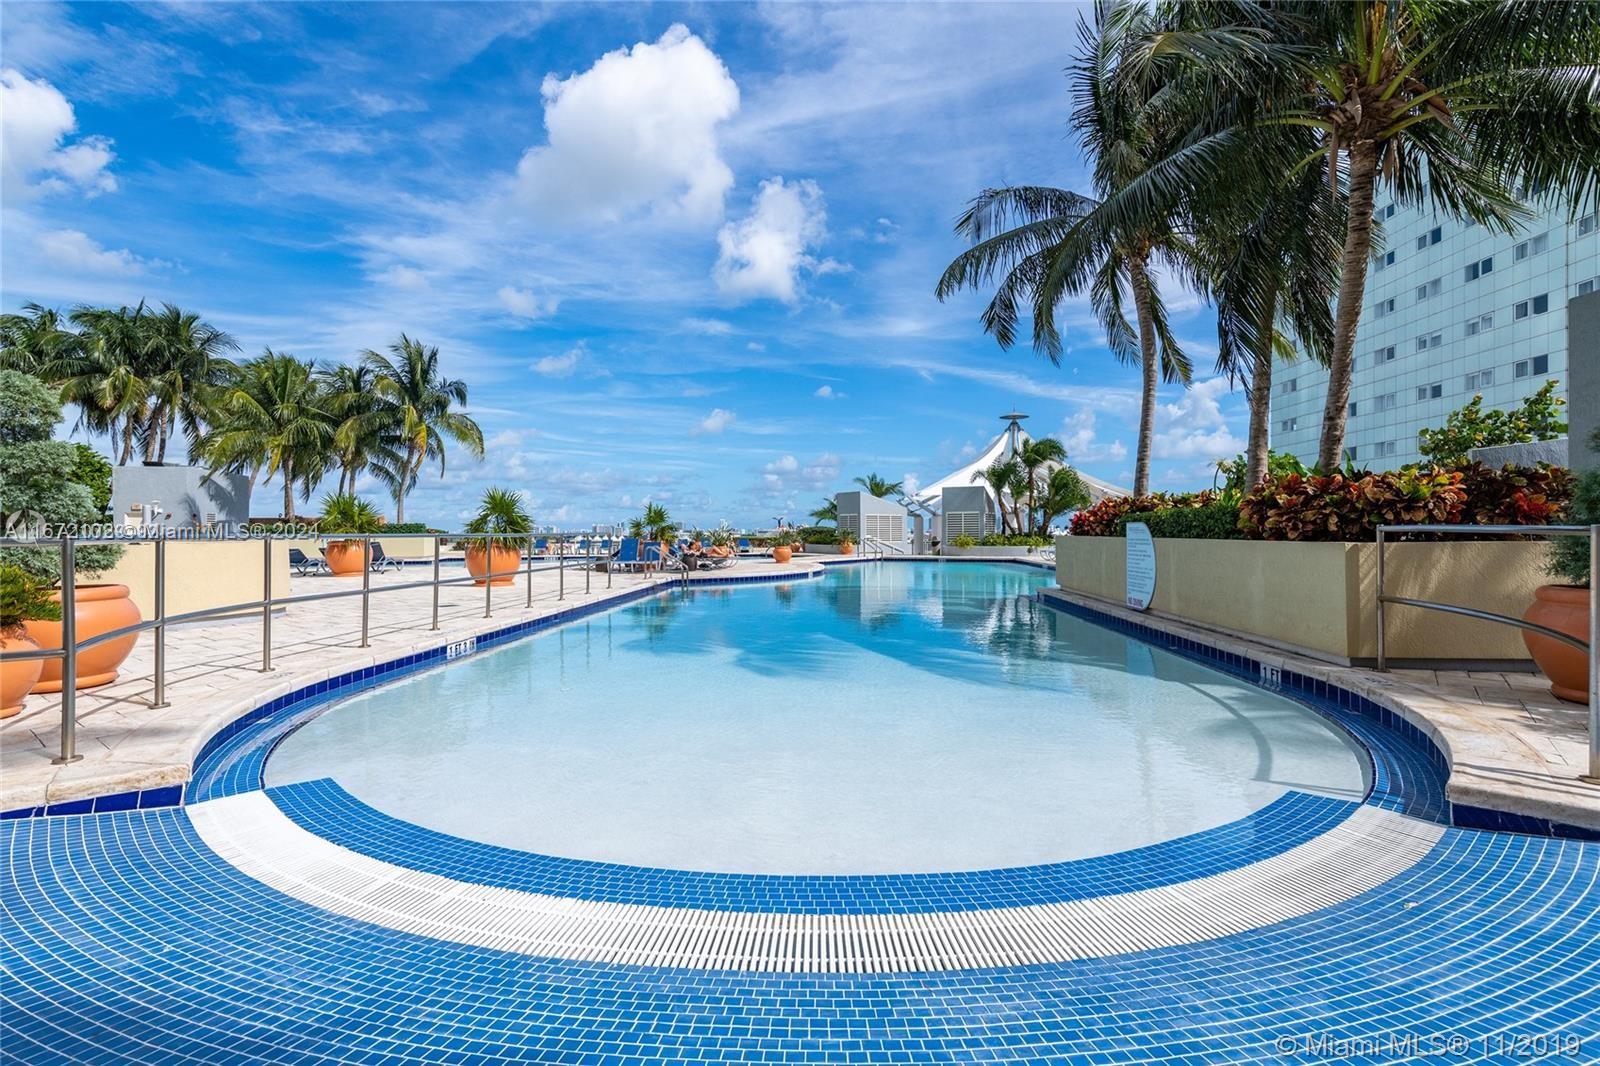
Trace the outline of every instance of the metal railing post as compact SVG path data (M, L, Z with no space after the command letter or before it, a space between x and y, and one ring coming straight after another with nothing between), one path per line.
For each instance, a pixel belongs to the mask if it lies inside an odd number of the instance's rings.
M612 576L615 568L609 552L607 558L607 580L606 587L608 591L612 588Z
M564 585L565 557L564 547L565 543L564 539L557 541L558 547L558 601L564 599Z
M1600 783L1600 524L1591 524L1588 532L1590 565L1589 670L1588 678L1589 708L1588 767L1585 779L1592 783Z
M1385 580L1385 531L1381 528L1376 531L1376 580L1377 590L1376 613L1376 668L1378 672L1387 672L1386 653Z
M584 565L585 567L585 588L584 593L586 597L590 594L591 588L591 578L592 570L593 556L592 554L586 558Z
M269 532L263 539L264 550L263 557L262 630L262 652L260 671L265 672L272 671L272 623L271 619L272 601L272 536Z
M156 539L154 551L154 608L156 625L153 631L154 673L154 687L153 708L163 708L170 705L165 697L165 628L164 621L166 613L165 602L166 581L165 566L165 537Z
M363 536L362 562L363 560L361 607L361 649L369 646L371 557L371 533Z
M526 591L525 607L531 608L533 596L533 569L534 537L530 533L527 538L525 567Z
M492 614L492 589L496 573L493 550L499 545L499 541L491 537L486 537L484 542L486 562L485 585L485 604L484 617L489 618Z
M61 733L59 756L51 761L55 764L66 764L82 759L76 749L76 717L75 694L77 680L75 606L75 550L73 540L65 534L61 539L61 568L62 580L61 599L62 615L61 624L62 646Z
M432 608L430 629L435 631L439 629L440 560L441 540L436 536L433 541L432 582Z

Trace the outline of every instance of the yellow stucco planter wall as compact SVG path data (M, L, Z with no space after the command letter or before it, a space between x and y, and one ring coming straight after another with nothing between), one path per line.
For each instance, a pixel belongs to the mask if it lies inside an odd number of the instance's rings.
M173 539L166 542L166 613L170 616L203 609L259 600L263 591L264 541L255 540L194 541ZM117 564L95 580L128 585L131 597L146 620L154 617L154 543L130 544ZM290 595L289 543L275 540L272 545L273 595Z
M1249 636L1266 643L1336 661L1370 660L1376 655L1376 545L1366 544L1157 539L1157 580L1152 612ZM1475 542L1390 544L1386 552L1388 594L1452 603L1519 617L1532 601L1534 588L1550 580L1544 573L1546 546L1537 542L1485 541ZM1388 655L1400 660L1528 661L1518 629L1404 606L1389 608ZM1125 599L1126 540L1112 537L1058 537L1056 579L1063 588L1120 603Z

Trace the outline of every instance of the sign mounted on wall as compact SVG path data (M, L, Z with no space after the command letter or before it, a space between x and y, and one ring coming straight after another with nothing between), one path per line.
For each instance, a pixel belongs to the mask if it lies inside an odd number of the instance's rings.
M1126 524L1126 605L1138 611L1147 610L1154 597L1156 582L1156 558L1154 542L1147 524L1135 522Z

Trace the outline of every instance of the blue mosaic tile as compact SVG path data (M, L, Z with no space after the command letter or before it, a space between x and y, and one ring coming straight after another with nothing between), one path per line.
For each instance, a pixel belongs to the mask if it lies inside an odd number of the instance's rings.
M405 867L479 884L597 901L736 911L804 913L906 913L987 909L1059 902L1151 888L1215 874L1288 850L1335 827L1360 804L1292 791L1248 817L1203 832L1125 852L1057 863L983 871L884 875L826 876L732 874L650 868L534 854L458 838L389 816L362 803L330 779L273 787L266 791L285 815L309 831L349 849Z
M796 974L651 968L522 956L428 939L340 917L276 892L230 866L202 845L181 808L5 822L0 828L3 849L0 1042L7 1063L553 1061L580 1063L730 1062L879 1064L921 1062L1169 1063L1439 1061L1512 1062L1511 1040L1558 1036L1566 1041L1546 1062L1594 1062L1600 1027L1600 844L1452 829L1420 863L1370 893L1303 917L1198 944L1052 965L905 974ZM1466 1041L1456 1055L1318 1054L1313 1040L1407 1037Z

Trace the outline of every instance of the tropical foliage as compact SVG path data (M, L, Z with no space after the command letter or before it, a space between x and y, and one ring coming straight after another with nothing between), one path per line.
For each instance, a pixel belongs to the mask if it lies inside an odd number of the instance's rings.
M1025 441L1015 453L998 459L985 469L974 473L970 480L986 484L997 503L1001 535L1039 536L1047 532L1052 522L1062 515L1088 505L1089 495L1080 475L1067 464L1066 450L1058 439L1047 437Z
M860 486L871 495L878 498L885 498L900 494L903 490L903 481L889 481L874 473L866 475L854 478L854 483Z
M629 536L666 542L671 541L677 534L679 526L673 522L665 506L657 503L648 503L641 514L629 521Z
M1125 536L1129 522L1141 522L1147 525L1153 537L1180 539L1240 539L1246 535L1239 527L1239 503L1237 499L1219 498L1202 499L1209 494L1201 493L1192 501L1151 511L1125 513L1118 518L1119 534Z
M370 502L352 493L334 493L325 496L321 502L321 514L317 524L319 533L335 535L368 535L377 533L384 528L383 518L376 507Z
M1566 400L1553 394L1559 383L1552 380L1524 399L1521 407L1508 410L1483 409L1481 395L1475 395L1469 403L1449 414L1444 427L1422 430L1419 435L1419 451L1427 460L1442 464L1459 464L1467 462L1469 449L1547 440L1565 436L1568 425L1561 416Z
M79 307L66 314L34 304L0 318L0 366L34 375L49 383L76 412L77 426L109 438L117 462L164 463L172 436L182 433L190 462L248 476L252 489L262 476L281 485L284 518L294 518L295 499L306 499L324 477L337 473L337 492L351 494L364 474L387 488L396 503L396 520L404 521L405 500L430 462L444 472L447 440L482 456L482 432L460 408L468 402L465 382L442 375L439 350L404 335L383 354L366 350L354 363L323 366L266 348L257 358L235 361L236 341L195 314L167 304L154 311L142 303L135 307Z
M483 493L478 511L466 524L464 532L475 534L501 534L525 536L533 531L533 519L525 507L522 494L513 490L491 486ZM520 546L512 535L463 540L457 547L485 551L494 546L516 549Z
M1565 536L1552 538L1548 572L1569 584L1585 587L1590 586L1591 562L1589 538L1584 536ZM1600 524L1600 465L1590 465L1576 480L1565 521L1580 525ZM1600 430L1596 430L1588 442L1591 452L1600 455Z

